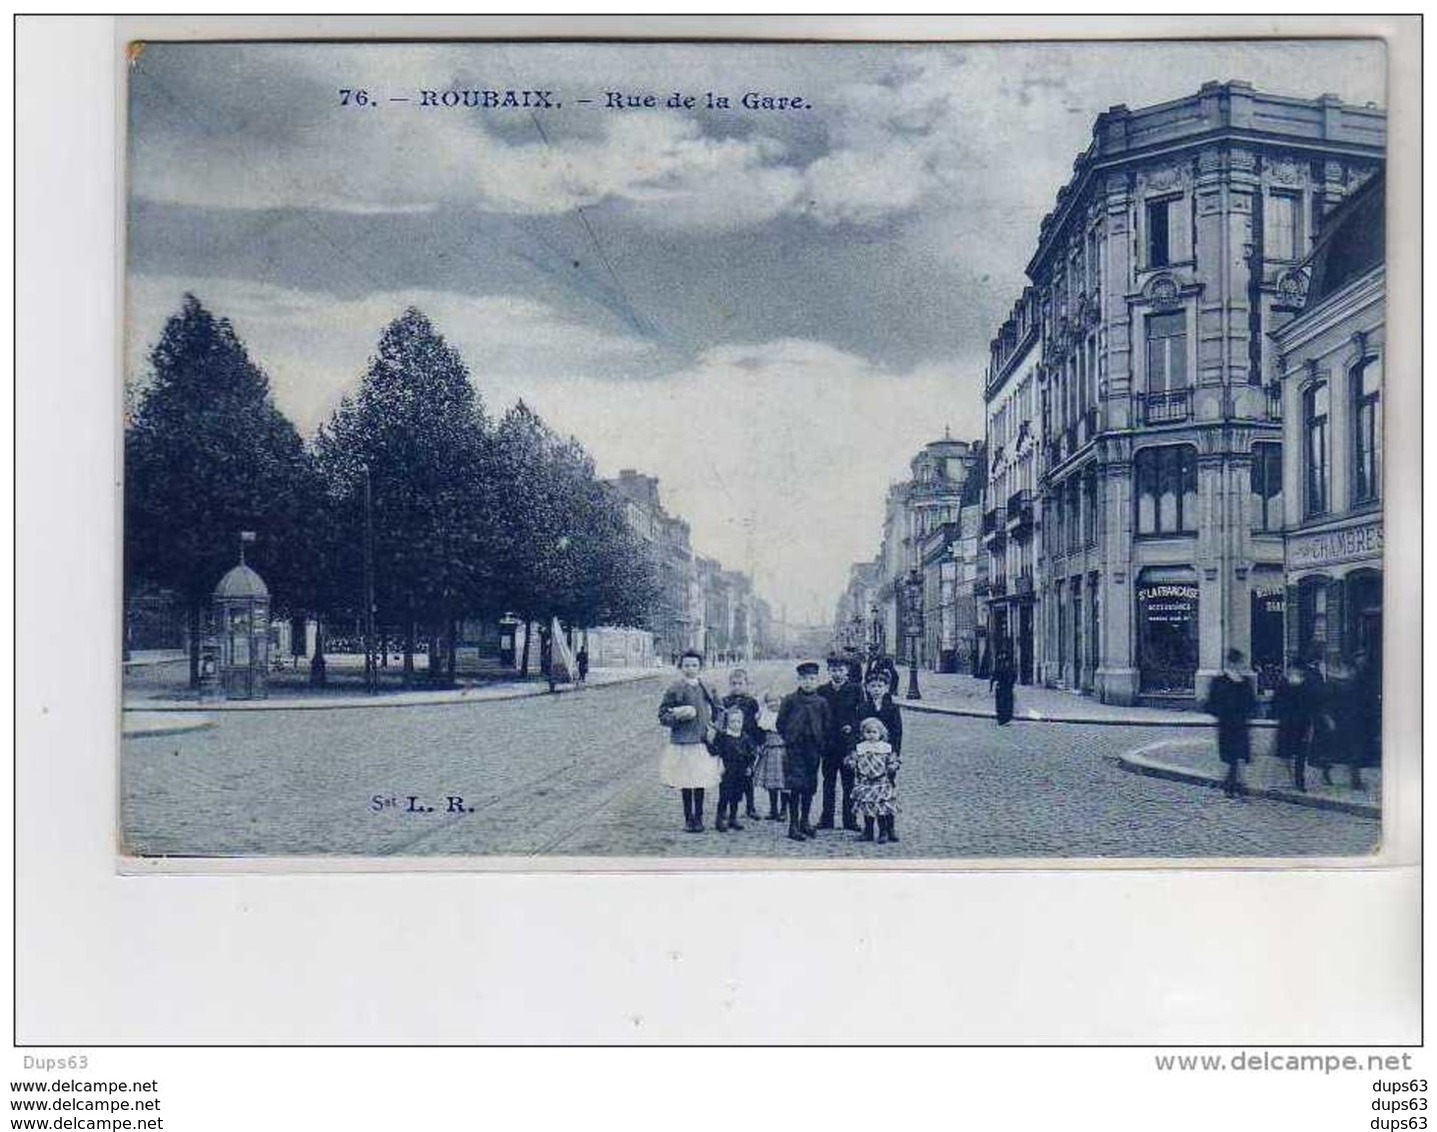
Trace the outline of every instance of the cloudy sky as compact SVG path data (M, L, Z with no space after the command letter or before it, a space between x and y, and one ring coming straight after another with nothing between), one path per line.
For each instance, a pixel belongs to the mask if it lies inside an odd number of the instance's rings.
M147 351L187 290L231 321L271 379L277 402L308 435L358 381L383 326L409 304L420 306L463 355L491 414L524 397L557 429L580 437L607 475L630 466L658 476L665 506L690 520L697 549L757 575L759 590L794 619L827 620L852 562L877 552L885 490L928 439L982 436L981 384L988 342L1020 291L1039 223L1103 109L1182 98L1207 80L1246 79L1265 91L1384 104L1385 67L1380 43L1308 43L844 45L149 44L130 72L127 377L143 375ZM424 108L422 90L548 90L555 109ZM693 109L608 109L606 93L695 96ZM804 98L801 110L743 110L737 100L747 91ZM340 89L367 90L370 106L340 106ZM707 109L707 91L732 98L732 109Z

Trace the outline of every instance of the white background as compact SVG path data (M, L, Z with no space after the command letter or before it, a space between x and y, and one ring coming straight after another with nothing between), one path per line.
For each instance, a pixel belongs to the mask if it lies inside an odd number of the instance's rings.
M624 1105L625 1122L708 1125L796 1119L828 1100L854 1120L914 1118L921 1103L946 1126L1071 1127L1073 1112L1101 1114L1105 1128L1202 1127L1260 1108L1285 1128L1368 1128L1372 1076L1160 1075L1142 1050L811 1052L801 1064L760 1051L587 1052L489 1051L100 1051L98 1044L806 1042L1341 1044L1418 1042L1418 877L1416 840L1388 844L1387 865L1366 869L1152 869L850 874L827 873L255 875L118 877L113 856L118 695L118 332L116 30L108 20L28 20L19 25L17 357L17 1041L11 1075L26 1076L21 1059L89 1046L90 1076L161 1077L173 1128L306 1127L402 1127L558 1108L548 1119L599 1119L606 1099ZM1390 224L1389 484L1387 518L1390 730L1398 761L1386 830L1415 834L1418 802L1417 480L1419 388L1414 320L1417 250L1412 221ZM1415 28L1388 44L1392 78L1389 190L1393 215L1416 216L1414 101ZM854 1010L855 981L883 988ZM616 32L567 20L562 33ZM291 34L336 31L305 20ZM405 20L399 34L436 34Z

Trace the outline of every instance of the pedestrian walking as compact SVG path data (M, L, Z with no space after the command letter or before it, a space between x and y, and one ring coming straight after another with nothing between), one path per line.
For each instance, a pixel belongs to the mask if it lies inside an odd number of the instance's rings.
M1313 728L1319 712L1319 686L1314 673L1294 657L1274 693L1273 712L1278 724L1276 744L1278 756L1290 762L1294 786L1298 791L1306 792L1306 768L1313 738Z
M764 703L757 720L762 738L751 781L755 787L766 790L769 798L769 809L767 820L781 820L786 816L788 808L785 777L785 743L777 725L779 711L784 697L771 689L764 695Z
M852 811L853 770L845 760L858 741L858 711L862 698L862 690L849 680L849 667L843 655L829 656L827 664L829 680L818 690L828 704L830 715L830 728L822 761L822 808L817 829L826 830L835 828L838 782L842 783L841 808L841 824L844 829L857 831L858 827Z
M729 692L722 701L722 706L726 709L737 707L742 711L744 718L744 733L753 750L757 752L764 741L757 722L760 707L757 700L749 691L747 670L736 668L731 671L729 679ZM744 799L746 804L746 816L752 820L758 820L759 816L755 806L754 783L750 777L745 783Z
M1224 670L1212 680L1204 709L1217 718L1219 756L1228 768L1223 785L1224 793L1231 798L1240 794L1239 763L1251 761L1249 722L1255 710L1256 700L1251 684L1241 671L1245 656L1239 649L1229 649Z
M742 831L744 827L738 822L738 807L749 782L755 756L754 747L745 732L745 713L741 708L726 708L723 715L723 730L715 739L713 750L723 766L715 825L716 832Z
M888 732L881 719L870 717L860 723L860 741L846 759L854 773L854 813L862 819L862 831L857 840L873 842L875 821L878 826L877 842L881 844L898 840L894 827L896 811L896 777L900 763L899 756L888 739Z
M812 802L817 788L820 762L827 747L831 721L828 701L818 693L820 665L815 661L804 661L797 666L798 689L784 698L777 719L777 727L785 743L785 784L789 794L789 838L801 841L816 834L810 822Z
M586 644L578 650L575 658L578 678L577 682L581 685L586 683L590 663L588 650Z
M681 791L687 832L702 833L706 789L717 787L722 780L722 763L711 752L710 745L718 735L714 723L720 709L714 696L700 678L703 662L702 654L689 649L679 659L681 678L666 690L659 708L659 721L669 729L668 743L661 756L660 775L662 784Z
M1332 785L1331 766L1341 763L1348 767L1350 787L1355 790L1364 789L1361 773L1362 767L1367 763L1375 730L1380 738L1380 714L1374 720L1375 693L1371 686L1370 677L1341 660L1329 663L1326 686L1326 748L1323 768L1324 782Z
M993 665L990 681L990 691L995 695L995 712L998 725L1006 725L1012 720L1014 711L1014 688L1018 679L1010 650L1005 647L1000 647Z

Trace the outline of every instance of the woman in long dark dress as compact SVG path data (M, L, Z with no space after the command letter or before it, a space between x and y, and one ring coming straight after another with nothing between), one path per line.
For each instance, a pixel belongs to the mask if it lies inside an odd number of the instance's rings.
M1005 649L998 653L990 681L990 686L994 692L996 717L998 725L1005 725L1011 721L1014 711L1014 690L1017 680L1016 672L1010 652Z
M1289 761L1292 768L1294 786L1299 791L1306 791L1305 772L1313 736L1313 725L1317 715L1319 689L1314 674L1304 665L1294 662L1275 691L1273 701L1273 711L1277 721L1277 750L1279 757Z

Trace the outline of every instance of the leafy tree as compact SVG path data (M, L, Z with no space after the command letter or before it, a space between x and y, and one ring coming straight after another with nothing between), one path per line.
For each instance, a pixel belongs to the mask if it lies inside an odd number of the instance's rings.
M186 294L180 311L169 319L150 357L150 373L143 388L129 391L125 440L125 587L147 582L175 590L187 605L190 629L190 683L198 684L201 617L221 576L237 562L240 530L254 530L259 538L247 557L270 586L273 608L281 611L304 599L308 566L308 525L318 488L314 469L294 425L272 404L267 376L250 358L228 319L216 318L192 295Z
M417 624L441 625L449 643L449 673L452 677L454 626L462 611L498 611L493 594L491 559L493 500L487 470L489 451L482 406L460 357L420 311L411 307L385 329L356 394L344 400L316 438L315 448L328 488L331 514L351 555L335 572L361 608L365 512L363 501L366 468L370 486L376 607L384 620L403 629L405 678L412 678ZM439 633L431 628L431 667Z
M593 461L576 439L561 440L523 400L506 413L495 431L493 473L498 505L496 551L502 570L498 588L508 608L528 624L547 625L554 616L568 625L641 624L657 589L653 565L625 521L622 506L597 477ZM530 635L526 634L520 672L528 673Z

